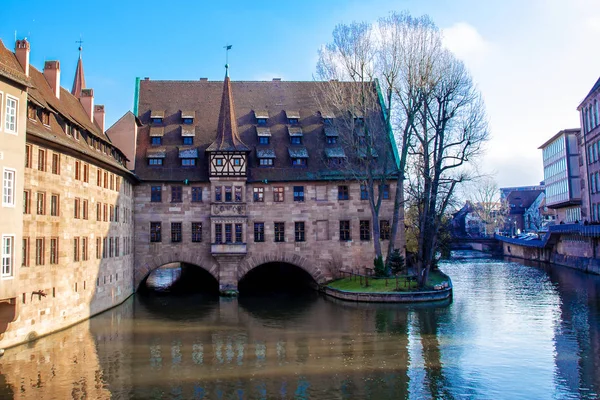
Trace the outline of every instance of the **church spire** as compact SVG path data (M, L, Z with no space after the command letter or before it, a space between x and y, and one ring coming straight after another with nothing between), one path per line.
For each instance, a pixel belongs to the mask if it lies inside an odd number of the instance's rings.
M82 45L81 45L83 41L81 39L76 43L79 43L79 57L73 84L72 90L71 92L75 97L80 98L82 90L86 88L82 60Z
M228 66L226 66L226 74L224 82L222 98L216 137L214 142L207 148L207 151L232 151L249 152L250 150L248 146L242 142L238 135L237 120L235 115L234 104L228 70Z

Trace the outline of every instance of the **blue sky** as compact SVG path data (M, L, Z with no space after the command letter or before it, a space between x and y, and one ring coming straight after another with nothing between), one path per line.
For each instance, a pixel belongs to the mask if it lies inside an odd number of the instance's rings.
M329 41L334 26L341 22L372 21L393 11L407 10L414 15L429 14L445 34L447 46L466 62L486 101L492 136L481 170L495 174L501 186L536 184L543 178L540 152L537 147L561 129L579 126L576 107L600 75L600 1L596 0L452 0L391 1L387 0L354 1L330 0L227 2L191 1L152 1L54 2L28 1L26 8L20 0L3 0L2 15L9 15L0 26L0 38L9 49L14 48L15 30L18 38L27 37L31 43L31 63L40 70L45 60L57 59L61 61L62 85L70 90L78 55L76 39L83 38L83 56L87 86L94 89L97 104L106 104L108 127L132 107L135 78L194 80L204 77L220 81L224 74L224 44L233 44L229 59L232 80L269 80L276 76L286 80L311 80L315 69L318 48Z

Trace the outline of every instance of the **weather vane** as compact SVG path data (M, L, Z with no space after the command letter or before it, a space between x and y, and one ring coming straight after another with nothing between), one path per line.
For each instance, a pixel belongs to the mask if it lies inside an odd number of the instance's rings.
M80 34L80 39L77 41L75 42L79 44L79 49L78 47L79 53L79 55L81 59L82 45L83 41L81 36Z
M225 51L226 49L226 63L225 67L228 71L229 66L228 63L228 53L230 49L231 51L232 45L226 45L227 46L224 46Z

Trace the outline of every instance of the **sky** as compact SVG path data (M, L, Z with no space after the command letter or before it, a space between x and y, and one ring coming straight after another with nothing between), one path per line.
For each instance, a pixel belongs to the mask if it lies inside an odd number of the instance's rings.
M194 80L205 77L211 80L222 80L224 75L225 44L233 45L229 55L230 75L233 80L270 80L275 77L285 80L313 80L318 49L331 40L332 31L337 24L358 21L373 22L392 11L409 11L413 16L428 14L443 31L446 46L465 62L485 100L491 135L486 155L479 166L481 172L493 175L500 187L538 184L543 178L541 152L538 147L560 130L580 126L577 107L600 76L600 0L365 0L242 1L119 1L107 0L100 2L63 1L45 2L30 0L24 8L21 0L3 0L0 13L5 16L0 27L0 38L9 49L14 49L14 39L26 37L31 41L31 64L41 70L45 60L61 60L61 86L71 89L78 56L78 39L83 39L83 60L87 87L94 88L95 102L106 106L107 128L133 107L135 78Z

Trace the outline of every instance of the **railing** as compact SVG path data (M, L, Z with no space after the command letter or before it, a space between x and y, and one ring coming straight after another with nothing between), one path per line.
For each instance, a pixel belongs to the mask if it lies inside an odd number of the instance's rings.
M395 290L399 290L399 283L404 281L404 288L408 287L413 282L417 281L416 275L398 275L390 277L377 277L373 275L373 270L364 268L368 274L360 274L355 272L343 270L339 271L342 277L348 277L352 280L357 281L357 279L362 287L364 280L364 286L367 287L369 286L369 280L385 280L385 286L388 287L388 283L395 283Z
M579 234L583 236L596 237L600 236L600 225L593 225L571 224L562 224L554 225L549 227L550 233L572 233Z

